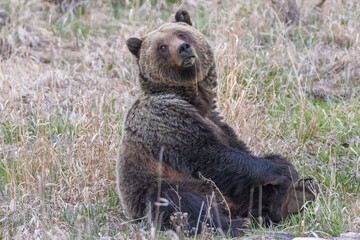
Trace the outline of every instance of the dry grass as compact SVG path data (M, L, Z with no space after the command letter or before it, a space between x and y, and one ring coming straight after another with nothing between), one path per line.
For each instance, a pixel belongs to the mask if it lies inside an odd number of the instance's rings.
M0 235L4 239L21 239L136 238L149 235L145 224L126 224L115 189L115 168L116 152L120 139L123 114L138 92L136 85L136 69L124 41L131 36L138 36L169 20L180 4L169 1L69 1L5 0L0 3ZM347 231L360 232L360 102L360 21L359 17L360 5L358 1L327 1L319 8L314 1L266 1L224 1L186 0L182 5L189 9L195 26L208 36L214 47L218 65L219 85L217 89L220 108L229 122L256 154L280 152L286 155L297 167L303 175L313 175L322 187L319 200L305 212L269 230L260 230L261 235L276 231L293 231L295 235L331 237ZM298 14L292 18L290 9L296 3ZM171 233L161 233L160 238L172 237Z

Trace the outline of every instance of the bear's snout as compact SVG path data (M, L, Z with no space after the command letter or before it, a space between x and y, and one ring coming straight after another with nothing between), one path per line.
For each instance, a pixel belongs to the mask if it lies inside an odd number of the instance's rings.
M191 45L187 43L182 43L177 49L178 55L182 57L190 57L194 55L192 49Z
M195 55L193 49L190 44L189 44L185 42L185 43L180 44L177 49L177 54L183 59L182 64L183 67L189 67L193 65L195 61Z

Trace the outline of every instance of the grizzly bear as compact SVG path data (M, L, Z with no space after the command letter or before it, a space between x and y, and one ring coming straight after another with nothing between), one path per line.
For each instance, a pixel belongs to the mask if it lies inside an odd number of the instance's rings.
M302 205L296 199L304 201L314 199L312 194L305 199L301 199L303 189L308 190L308 182L303 186L304 181L298 182L299 176L293 165L280 155L271 155L264 157L257 157L251 154L243 141L239 140L233 129L225 122L216 108L215 94L214 89L217 84L216 64L211 46L203 35L193 27L189 14L184 10L179 10L175 16L175 22L165 24L141 38L129 38L126 43L131 53L135 56L139 70L139 79L141 94L128 110L124 120L122 141L120 149L120 156L117 163L117 174L118 190L121 201L127 215L134 219L150 216L165 229L172 227L171 223L172 215L177 212L186 213L189 228L201 231L201 223L236 234L240 230L247 227L249 217L256 219L261 216L265 221L278 222L291 212L297 212Z

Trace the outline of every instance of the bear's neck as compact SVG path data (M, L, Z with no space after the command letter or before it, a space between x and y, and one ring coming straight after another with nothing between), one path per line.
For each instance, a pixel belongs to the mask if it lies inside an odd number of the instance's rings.
M180 86L163 86L156 88L149 89L145 90L145 94L158 95L170 94L174 94L191 104L195 107L202 116L207 116L209 112L213 109L215 94L213 90L206 88L202 83L197 86L186 86L188 87Z
M165 86L162 84L157 84L151 83L151 87L142 85L142 87L144 94L149 95L155 95L174 94L191 104L195 107L202 116L207 116L215 107L215 100L216 94L206 81L201 81L198 85L190 86Z
M203 117L207 116L210 112L216 108L216 103L215 99L216 95L215 91L213 90L217 84L217 77L215 65L214 65L209 68L207 73L205 77L196 84L195 82L189 86L168 86L161 82L157 83L152 82L147 80L140 72L140 80L143 90L145 94L155 95L174 94L180 97L194 106Z

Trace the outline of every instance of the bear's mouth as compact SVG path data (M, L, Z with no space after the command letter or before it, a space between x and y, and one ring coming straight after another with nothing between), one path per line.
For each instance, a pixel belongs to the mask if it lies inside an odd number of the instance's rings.
M189 56L184 59L182 66L185 67L190 67L194 65L195 61L195 56L193 55L191 56Z

